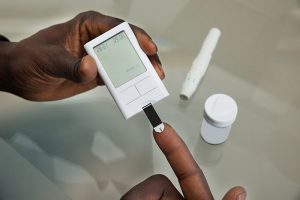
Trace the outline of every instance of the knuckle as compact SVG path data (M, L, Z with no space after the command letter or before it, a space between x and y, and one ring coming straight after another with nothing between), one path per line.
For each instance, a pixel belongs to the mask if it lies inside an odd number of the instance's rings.
M160 78L163 80L165 78L165 74L163 73L164 72L160 73Z
M119 24L124 22L124 20L119 18L114 18L113 16L113 19L117 22L115 23L119 23Z
M81 71L80 62L82 61L78 60L74 63L74 65L72 69L71 67L72 71L70 74L71 74L71 79L76 82L78 83L81 82L81 75L80 77Z
M183 172L177 175L179 181L181 181L187 179L191 177L201 177L202 173L202 170L199 168L196 169L192 171L187 172Z
M162 174L154 174L156 175L152 175L149 179L150 179L154 181L168 183L171 181L164 175Z
M92 20L96 17L98 16L102 16L102 14L96 11L90 10L88 11L86 11L79 14L74 18L79 20L80 21L84 21L82 22Z
M183 151L186 147L187 148L185 144L178 144L176 145L171 147L165 150L164 149L164 153L166 157L170 157L175 154L175 155L180 151L183 149Z
M109 26L112 26L113 27L118 25L122 23L123 22L125 21L123 20L122 19L109 16L106 16L107 23L111 25Z
M99 14L101 14L97 12L92 10L87 11L83 12L77 15L80 17L88 17L93 16Z

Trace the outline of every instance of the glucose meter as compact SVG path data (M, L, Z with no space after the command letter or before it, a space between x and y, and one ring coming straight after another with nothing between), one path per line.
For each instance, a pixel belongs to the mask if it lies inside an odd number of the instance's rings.
M113 98L123 115L125 119L128 119L141 111L145 108L161 100L169 95L167 90L157 74L147 56L140 47L136 38L128 23L124 22L119 25L97 37L84 45L84 47L88 54L93 57L96 62L100 76L101 76Z

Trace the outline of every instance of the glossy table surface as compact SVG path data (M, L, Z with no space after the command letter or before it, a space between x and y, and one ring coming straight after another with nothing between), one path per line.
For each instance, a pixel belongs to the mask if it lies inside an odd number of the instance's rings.
M93 8L101 12L120 17L139 25L149 32L158 45L166 76L164 82L169 91L170 96L155 106L162 119L172 125L184 140L205 174L215 198L220 199L231 186L240 185L247 189L249 199L292 199L296 200L300 198L300 159L300 134L299 130L300 112L299 74L300 52L300 9L297 1L259 1L229 0L225 1L207 0L195 1L191 0L148 1L88 1L84 3L73 3L69 6L70 1L56 1L40 4L35 0L28 1L21 11L15 3L1 0L0 23L4 25L3 34L16 41L30 35L44 27L64 21L81 11ZM30 102L5 93L0 93L0 199L40 199L40 195L47 197L52 194L58 199L90 200L99 199L119 199L122 194L139 182L154 174L161 173L167 175L174 184L178 187L174 174L152 139L151 126L142 112L128 121L124 120L105 87L99 87L91 91L63 101L42 103ZM203 118L203 108L206 98L215 93L224 93L233 97L238 103L239 112L227 142L221 145L208 145L200 138L200 129ZM215 25L222 30L221 38L206 75L197 91L191 100L183 101L178 98L185 75L197 53L208 30ZM41 6L39 11L33 10L30 5ZM30 177L32 188L25 180Z

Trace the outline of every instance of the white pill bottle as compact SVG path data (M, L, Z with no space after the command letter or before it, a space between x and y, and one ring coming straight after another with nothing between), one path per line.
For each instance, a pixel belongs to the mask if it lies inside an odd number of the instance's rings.
M231 97L227 95L223 94L214 94L207 99L205 103L204 110L204 117L202 122L201 131L201 135L204 141L210 144L220 144L225 142L228 138L231 128L231 127L235 120L237 115L238 109L236 101Z

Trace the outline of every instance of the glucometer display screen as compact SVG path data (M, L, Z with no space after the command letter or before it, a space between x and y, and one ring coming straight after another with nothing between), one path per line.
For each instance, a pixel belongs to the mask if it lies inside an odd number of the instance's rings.
M120 86L141 74L145 72L146 68L135 50L128 37L124 31L123 31L94 47L94 50L97 56L113 84L116 88Z

